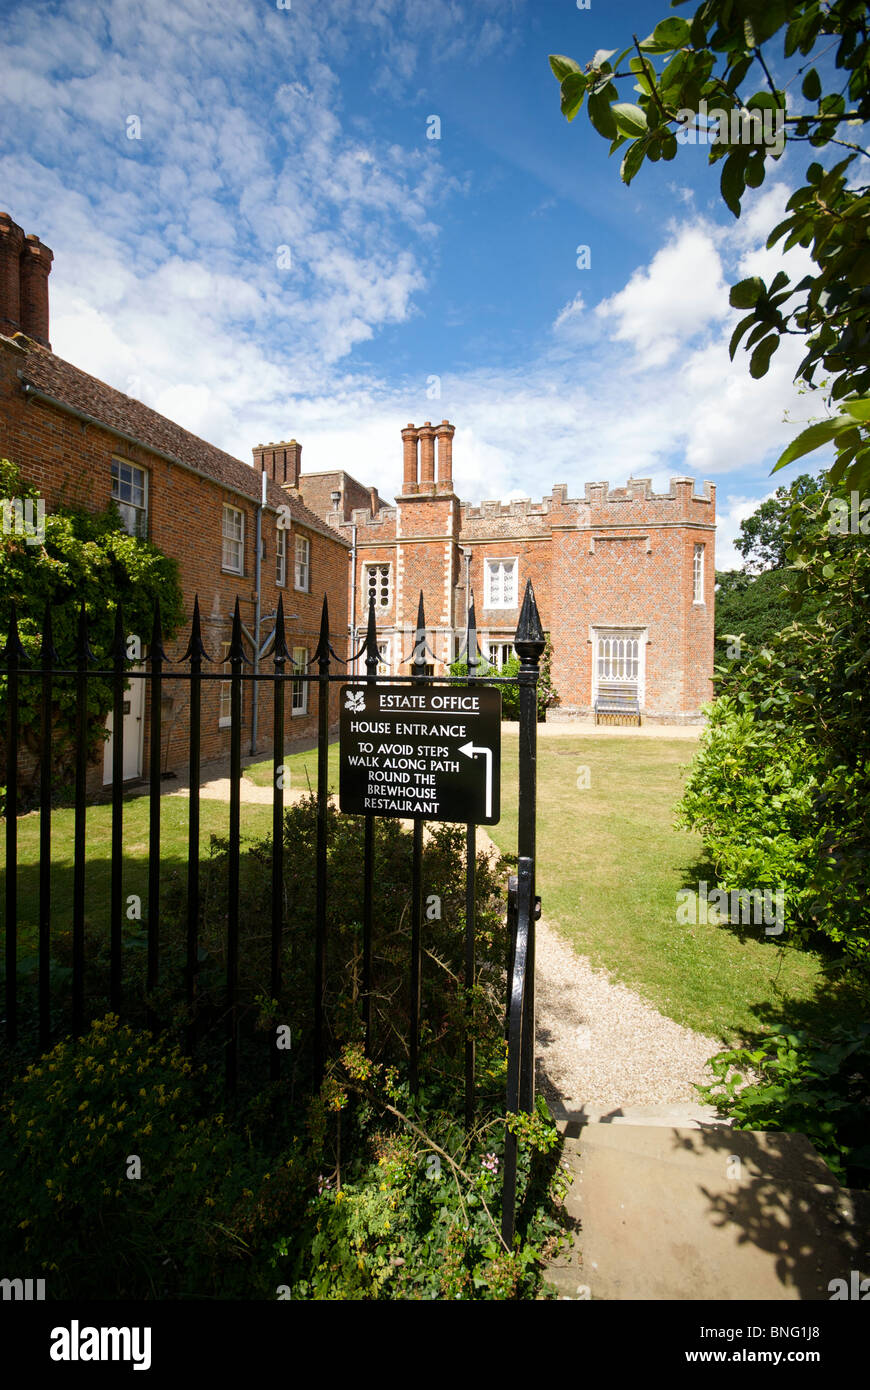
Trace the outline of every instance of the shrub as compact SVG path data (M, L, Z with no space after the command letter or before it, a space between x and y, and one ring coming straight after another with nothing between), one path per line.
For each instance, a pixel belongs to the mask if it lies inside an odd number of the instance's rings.
M731 1115L735 1129L797 1131L808 1137L842 1183L859 1187L870 1187L870 1145L867 1141L867 1117L870 1104L870 1024L834 1025L824 1038L780 1025L755 1048L739 1048L717 1054L709 1063L716 1079L711 1085L698 1088L705 1101L717 1105L721 1113ZM747 1069L761 1077L756 1083L744 1084Z
M46 1277L49 1298L129 1298L251 1295L250 1211L270 1179L270 1164L218 1108L205 1066L196 1070L167 1039L136 1032L111 1015L95 1022L82 1040L60 1042L13 1082L4 1098L0 1161L6 1225L1 1245L4 1268L37 1270ZM290 1204L280 1177L274 1186L284 1193L284 1221ZM135 1177L134 1157L141 1161L141 1177Z

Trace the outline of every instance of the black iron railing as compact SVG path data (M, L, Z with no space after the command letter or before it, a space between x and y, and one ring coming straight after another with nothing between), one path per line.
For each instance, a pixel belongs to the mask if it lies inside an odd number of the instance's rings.
M5 1038L10 1049L19 1045L18 838L20 695L22 679L41 682L39 797L40 836L36 1006L40 1049L52 1042L52 905L51 861L53 705L56 682L72 682L75 693L75 773L73 848L71 1026L74 1037L85 1030L86 820L88 749L88 681L99 677L112 683L111 857L108 1002L112 1012L124 1015L123 871L124 817L124 693L130 680L143 680L150 689L148 902L145 982L149 1027L157 1027L150 1003L161 977L161 774L162 694L164 681L184 681L189 691L189 795L184 984L189 1050L195 1049L201 912L200 849L201 704L203 681L227 681L226 668L206 672L198 598L182 669L167 670L159 608L155 614L145 669L129 670L123 614L118 605L108 667L101 667L89 645L87 616L82 603L72 665L64 665L54 647L50 607L45 613L39 665L28 663L13 604L0 671L7 679L6 763ZM329 691L333 682L438 684L481 681L473 598L470 602L465 647L468 677L434 677L426 674L426 625L421 594L409 676L379 676L374 603L370 601L366 639L346 664L332 647L327 603L324 597L318 644L306 670L294 669L286 643L283 604L278 602L271 672L247 671L237 599L227 660L230 670L230 772L225 983L225 1081L230 1093L237 1087L239 1064L240 825L242 690L246 682L273 683L273 774L269 996L281 999L284 908L284 696L287 681L308 683L318 690L313 1001L313 1081L321 1083L326 1059L326 1016ZM526 589L514 644L522 662L517 678L486 675L487 684L519 687L518 875L509 892L510 959L506 1021L508 1045L507 1113L532 1109L534 1094L534 918L537 685L544 638L530 582ZM423 818L413 820L411 907L409 1082L417 1089L420 1059L423 901ZM367 1050L372 1032L372 961L375 879L374 813L364 816L361 1005ZM475 940L476 825L466 825L464 982L469 1002L476 978ZM502 1234L509 1245L513 1238L517 1161L517 1138L506 1132ZM465 1117L470 1128L475 1112L475 1047L470 1026L465 1035ZM269 1057L270 1077L279 1078L281 1055L273 1037ZM363 658L365 676L333 671L333 662L354 669Z

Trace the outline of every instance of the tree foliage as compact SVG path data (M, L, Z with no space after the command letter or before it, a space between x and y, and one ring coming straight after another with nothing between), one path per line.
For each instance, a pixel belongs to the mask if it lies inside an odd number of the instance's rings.
M552 651L550 639L547 634L541 660L539 677L536 689L537 720L542 723L546 717L546 710L559 704L559 696L553 684L551 671ZM520 659L514 654L504 664L501 671L481 657L475 670L476 677L486 684L486 678L498 677L516 679L520 669ZM502 721L519 721L520 698L518 685L501 685L494 687L500 690L502 697ZM462 660L450 664L449 672L453 676L468 677L469 669L466 661Z
M610 141L611 153L622 148L621 178L628 185L646 162L675 159L679 143L708 138L707 116L717 113L708 162L721 164L721 197L736 218L746 189L761 187L773 161L793 142L847 153L829 168L814 159L806 169L805 182L789 199L786 218L771 230L766 246L807 247L816 269L796 283L781 269L768 284L758 276L741 281L731 289L730 304L746 311L730 341L732 359L741 343L749 354L752 377L763 377L786 334L804 337L806 350L796 377L813 389L823 389L814 379L820 369L827 373L827 403L837 403L839 413L809 426L784 450L773 471L832 441L837 449L830 480L855 489L870 481L870 191L866 179L868 151L857 141L870 114L870 38L866 3L857 0L704 0L691 18L669 16L621 51L600 49L584 67L564 55L551 55L550 64L560 85L562 114L573 121L584 103L594 131ZM778 86L767 58L778 48L776 69L790 75ZM632 82L637 101L626 101L619 86ZM800 100L794 91L800 77Z
M746 649L755 649L766 644L792 620L791 599L791 574L785 568L774 568L754 577L740 570L717 573L715 612L715 636L719 660L740 659Z
M172 638L185 618L177 564L151 543L128 535L114 504L100 514L64 507L45 514L43 543L7 528L0 535L0 621L4 642L8 634L12 603L16 606L20 639L25 652L22 665L40 666L46 608L51 608L54 644L63 667L74 665L79 608L84 603L91 647L108 665L117 606L122 604L126 634L138 635L144 652L151 635L156 605L159 599L164 637ZM53 683L53 759L58 772L68 765L75 746L75 689L71 678L58 676ZM112 707L113 691L109 679L88 679L88 753L94 755L103 741L106 716ZM33 752L39 751L41 682L22 678L19 688L19 719L22 742ZM0 495L37 503L38 493L24 482L14 464L0 458ZM0 674L0 739L6 726L8 678Z
M870 914L867 907L870 854L870 551L861 532L840 533L833 525L828 498L791 556L795 618L745 659L717 667L714 678L718 695L682 800L681 821L701 833L716 864L731 886L747 888L772 884L785 887L788 925L800 938L822 933L850 967L870 976Z
M716 643L720 659L742 659L746 649L756 649L769 643L775 635L791 622L796 610L797 593L794 583L794 572L788 568L789 557L798 553L802 539L812 530L826 525L830 517L825 510L826 502L830 508L830 490L826 488L824 473L815 478L803 473L787 487L782 486L742 522L734 544L744 558L743 570L717 573L715 620ZM801 615L804 621L814 616L818 605L805 592L801 599Z
M818 513L824 490L824 474L815 479L803 473L789 485L777 488L774 496L763 501L749 517L742 521L739 533L734 542L735 547L743 557L745 571L749 574L758 574L772 568L783 568L787 562L787 551L800 541L808 526L817 524Z

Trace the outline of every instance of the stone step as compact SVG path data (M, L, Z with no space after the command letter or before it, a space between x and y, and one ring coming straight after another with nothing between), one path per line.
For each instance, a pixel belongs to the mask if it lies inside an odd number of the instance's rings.
M573 1250L560 1253L546 1276L564 1298L585 1297L624 1300L794 1300L831 1298L830 1283L870 1269L870 1194L842 1189L807 1139L802 1135L737 1131L721 1126L698 1128L644 1124L586 1122L566 1125L565 1155L574 1179L565 1206L577 1229Z

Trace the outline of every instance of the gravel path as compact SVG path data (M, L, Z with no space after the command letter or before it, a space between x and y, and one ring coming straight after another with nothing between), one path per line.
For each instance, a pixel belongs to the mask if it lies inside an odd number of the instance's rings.
M538 922L536 937L536 1021L537 1083L550 1101L557 1100L569 1111L585 1105L658 1105L699 1100L691 1084L712 1079L704 1063L724 1046L720 1040L691 1031L666 1018L634 992L611 979L606 971L593 969L588 959L577 955L567 942L543 921Z

